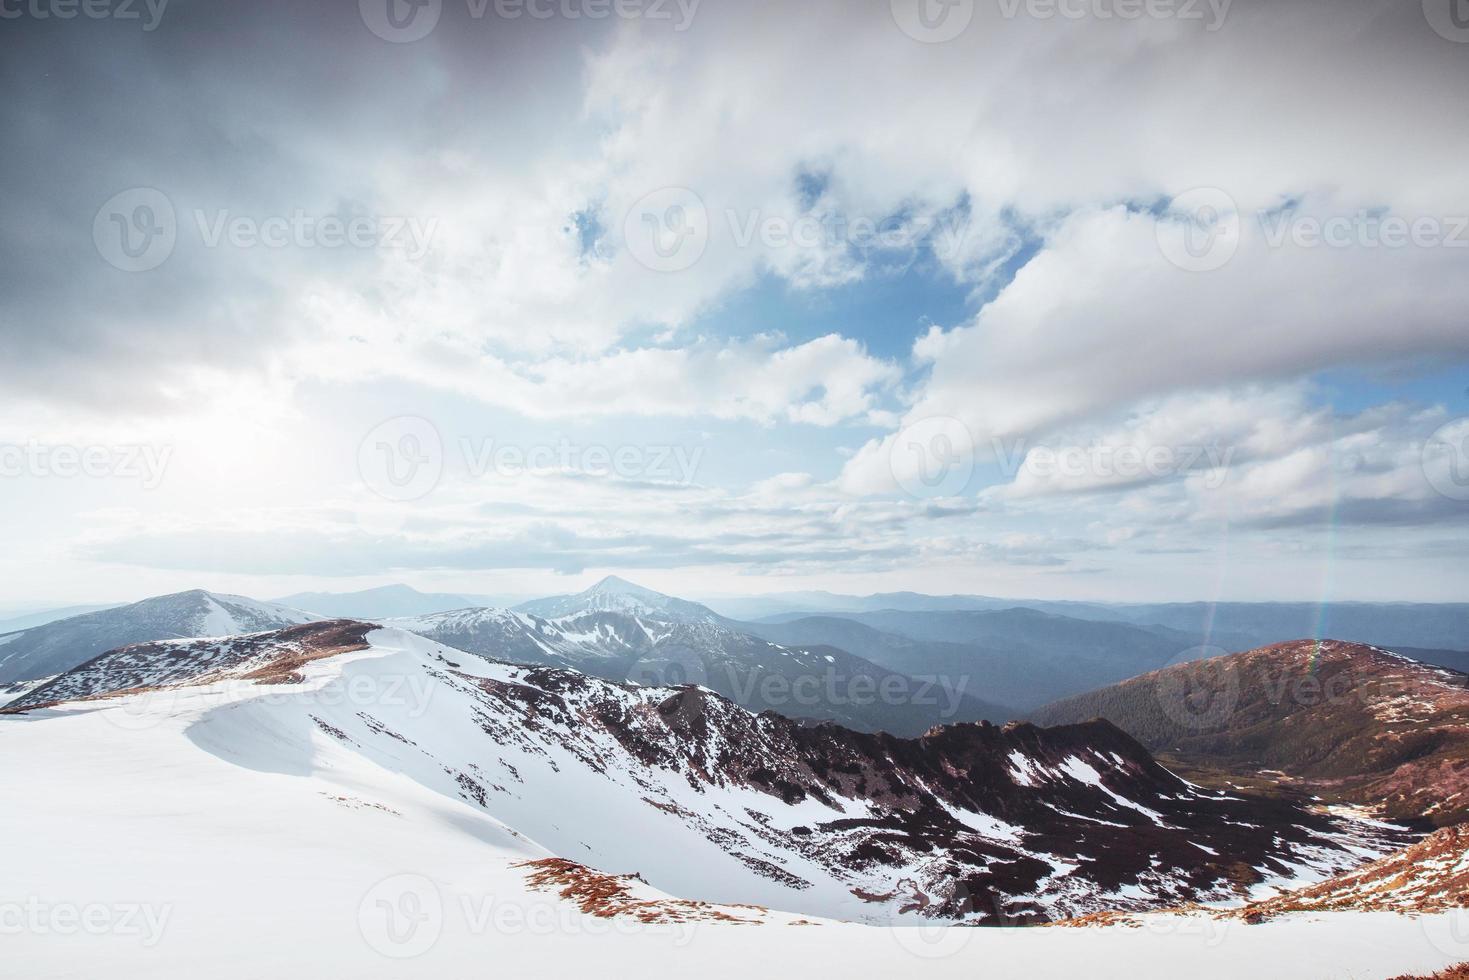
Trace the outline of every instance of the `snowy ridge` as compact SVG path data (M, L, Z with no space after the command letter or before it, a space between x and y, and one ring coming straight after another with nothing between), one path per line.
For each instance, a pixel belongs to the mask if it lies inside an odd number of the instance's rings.
M704 686L754 711L770 709L799 717L834 721L864 731L884 730L916 736L937 724L984 719L1004 722L1012 715L1006 708L974 700L960 686L946 685L943 679L910 679L836 648L804 648L779 645L703 619L681 620L624 612L590 611L545 618L521 607L515 610L467 609L408 619L383 620L382 625L408 630L449 646L497 662L569 668L611 681L658 685L693 683ZM875 696L887 681L899 695L884 702ZM796 698L795 690L817 693Z
M164 640L230 636L276 629L321 620L321 616L244 597L193 590L63 619L7 636L0 648L0 684L60 674L100 654L124 645Z
M1157 766L1136 743L1105 722L1048 731L1029 726L960 725L912 741L830 726L806 727L774 714L754 715L706 690L619 685L562 670L485 663L403 631L335 621L220 642L162 643L116 651L26 697L0 725L20 724L37 737L84 714L123 714L139 753L157 752L161 730L231 764L281 773L355 772L351 797L382 802L388 773L472 809L539 854L567 858L608 874L636 872L655 890L687 900L758 905L797 914L875 923L939 920L979 923L1044 921L1106 908L1145 910L1193 901L1235 899L1242 865L1262 880L1311 865L1325 874L1356 865L1363 850L1387 850L1387 836L1278 802L1225 799L1194 789ZM88 697L171 684L167 699L138 694L37 708L62 696Z

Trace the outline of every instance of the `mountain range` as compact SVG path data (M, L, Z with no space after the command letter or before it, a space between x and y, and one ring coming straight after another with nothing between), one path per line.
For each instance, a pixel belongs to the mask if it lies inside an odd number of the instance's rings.
M754 711L775 710L791 717L839 722L860 730L917 736L937 724L984 720L1003 722L1016 713L1013 708L972 696L964 673L908 675L877 664L831 644L776 644L753 635L741 624L726 620L699 604L669 597L610 577L579 594L541 600L509 610L471 609L382 622L480 656L526 664L566 667L610 681L649 684L698 684Z
M229 639L173 640L128 646L101 656L26 694L3 712L32 721L25 730L64 729L95 711L116 715L119 729L148 731L135 748L162 766L183 743L250 769L282 773L351 772L351 797L370 805L389 805L394 780L405 778L488 817L550 853L607 868L633 868L657 890L698 901L755 904L808 915L871 922L938 919L990 925L1046 921L1109 908L1141 911L1196 900L1226 900L1309 867L1324 876L1356 866L1362 852L1386 853L1405 838L1285 800L1245 797L1192 786L1158 765L1141 745L1106 721L1056 728L959 723L914 739L855 732L835 724L804 726L772 712L754 714L703 688L618 685L569 670L492 664L408 632L350 621L325 621Z
M24 889L92 887L139 897L162 909L183 894L213 922L246 929L260 910L287 907L341 944L342 915L374 951L397 956L399 931L371 925L384 907L398 912L493 900L657 927L701 924L816 925L838 937L847 922L892 927L900 949L919 950L906 927L924 924L1097 926L1292 921L1298 913L1374 909L1433 915L1466 904L1462 826L1469 825L1469 677L1367 644L1302 640L1219 657L1172 627L1092 620L1027 608L879 610L751 623L611 577L583 592L501 608L470 607L398 617L341 618L197 590L79 616L0 637L0 663L13 673L0 688L0 782L14 798L46 803L6 810L0 833L28 845L6 856L7 880ZM1366 933L1377 943L1405 934L1386 925ZM71 857L62 869L45 856L65 847ZM218 889L218 873L244 886ZM1069 696L1029 708L1055 690Z

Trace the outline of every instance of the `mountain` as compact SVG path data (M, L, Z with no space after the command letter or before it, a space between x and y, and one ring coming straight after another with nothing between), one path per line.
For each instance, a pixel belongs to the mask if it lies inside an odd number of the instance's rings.
M708 605L724 615L744 621L785 621L802 617L892 612L979 612L1021 608L1074 619L1123 624L1149 629L1156 627L1198 638L1196 642L1233 650L1245 650L1304 637L1342 636L1388 648L1412 647L1458 651L1469 636L1469 604L1357 603L1251 603L1247 602L1119 603L1000 598L972 595L933 596L907 592L855 596L820 592L795 592L758 596L710 599Z
M1042 708L1030 716L1038 724L1065 724L1105 717L1154 750L1202 769L1216 769L1242 780L1276 772L1292 787L1334 802L1368 805L1388 819L1450 826L1469 817L1469 676L1365 645L1330 640L1318 642L1302 640L1197 663L1177 665Z
M308 876L344 910L375 909L383 871L437 869L445 882L523 903L536 886L582 897L584 911L602 902L631 903L648 916L766 917L766 910L884 924L942 921L982 924L1037 922L1106 909L1142 911L1202 900L1227 900L1270 882L1331 875L1401 844L1401 836L1295 804L1199 789L1159 766L1139 743L1104 721L1059 728L954 724L913 740L796 723L773 713L751 714L707 689L619 685L566 670L491 664L401 630L333 620L244 637L145 643L105 653L1 710L0 780L14 797L38 803L6 818L7 835L43 855L70 840L70 855L85 864L109 849L117 862L155 869L135 882L134 898L194 891L179 884L197 863L211 869L204 897L219 894L217 875L228 869L236 886L292 902L277 867ZM20 854L7 858L7 881L31 882L43 866Z
M701 606L642 590L632 592L619 585L613 590L582 594L593 611L582 610L549 619L521 610L463 610L407 619L387 620L383 624L408 630L467 653L511 663L571 668L610 681L649 684L696 683L755 711L771 709L790 717L838 722L860 730L916 735L942 723L961 721L1007 721L1016 711L970 695L962 679L934 675L906 676L834 647L778 645L727 627ZM545 608L566 609L571 605L558 600Z
M1132 677L1199 654L1197 638L1160 629L1148 630L1126 624L1089 622L1027 609L955 612L913 612L887 611L800 618L782 622L738 624L738 628L778 643L828 645L844 648L892 670L915 675L939 674L965 681L965 690L977 696L1026 709Z
M882 593L863 596L838 594L824 591L804 591L752 596L723 596L706 600L705 604L725 616L745 621L757 621L780 617L801 617L816 614L870 612L886 610L919 611L942 611L1005 608L1030 604L1025 601L966 595L934 596L911 592Z
M697 603L671 597L643 587L614 576L609 576L581 593L537 599L516 606L514 610L547 619L552 619L589 613L610 612L683 623L720 623L720 617L707 607Z
M1212 635L1214 645L1233 646L1217 636L1242 637L1250 649L1302 638L1350 637L1353 641L1387 648L1410 647L1457 650L1469 635L1469 604L1355 603L1187 603L1173 604L1121 605L1106 607L1107 612L1135 625L1158 625L1185 632Z
M424 593L401 583L357 592L345 593L311 592L296 594L271 601L284 606L304 610L329 618L348 618L370 620L423 615L440 612L495 604L485 597L458 594Z
M1252 903L1233 913L1237 916L1256 922L1298 912L1318 913L1333 910L1376 911L1417 914L1469 908L1469 825L1462 824L1439 830L1425 838L1362 867L1264 901Z
M31 612L0 620L0 635L26 630L52 622L92 612L115 608L118 604L95 604L53 608Z
M307 612L242 597L192 590L64 619L0 636L0 685L59 674L103 652L126 644L173 638L224 636L268 630L321 618Z
M1463 673L1469 673L1469 652L1458 650L1430 649L1396 646L1393 651L1416 661L1435 666L1443 667Z

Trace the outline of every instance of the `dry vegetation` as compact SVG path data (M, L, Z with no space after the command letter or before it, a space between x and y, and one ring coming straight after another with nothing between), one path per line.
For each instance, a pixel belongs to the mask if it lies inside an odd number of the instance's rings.
M565 859L549 858L521 863L515 866L532 869L527 879L531 886L547 891L554 891L563 899L573 902L583 913L605 918L627 917L646 924L662 924L705 921L741 924L762 924L766 909L751 905L719 905L693 900L648 900L634 897L633 888L645 884L639 875L609 875Z

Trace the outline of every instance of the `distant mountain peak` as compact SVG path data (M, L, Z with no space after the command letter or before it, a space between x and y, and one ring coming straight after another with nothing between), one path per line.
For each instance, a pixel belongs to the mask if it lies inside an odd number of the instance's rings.
M628 596L637 598L667 600L668 596L634 583L615 575L608 575L589 588L580 593L581 596L612 595Z
M514 607L518 611L548 619L557 619L594 613L616 613L656 620L685 623L715 623L720 621L718 615L699 603L672 597L636 584L614 575L609 575L582 592L533 600Z

